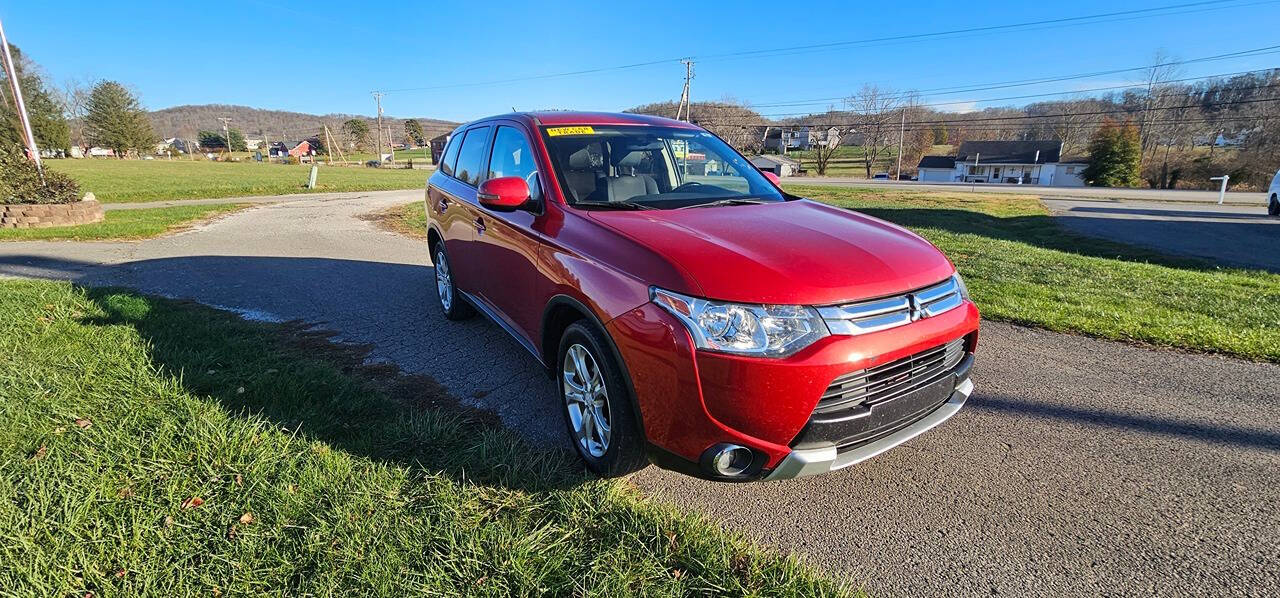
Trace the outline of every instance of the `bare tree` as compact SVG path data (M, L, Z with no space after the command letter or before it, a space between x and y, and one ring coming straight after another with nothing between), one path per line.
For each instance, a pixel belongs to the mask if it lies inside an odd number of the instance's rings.
M90 80L84 81L75 78L64 81L60 92L63 109L70 128L70 137L72 145L84 148L88 145L85 133L84 119L87 114L90 94L97 81Z
M826 129L816 133L810 130L811 140L810 146L814 153L815 167L819 176L825 176L830 162L840 145L840 141L845 129L837 126L831 126Z
M899 134L899 107L914 102L913 96L895 93L873 85L864 85L860 91L845 100L846 106L851 110L862 152L861 158L867 179L871 177L874 164L883 156L888 155L890 148L897 146Z

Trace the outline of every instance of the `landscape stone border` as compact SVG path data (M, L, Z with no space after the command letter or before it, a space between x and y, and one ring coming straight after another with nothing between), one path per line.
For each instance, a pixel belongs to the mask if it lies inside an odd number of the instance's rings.
M22 204L0 205L0 229L9 228L41 228L82 225L102 221L104 217L104 211L101 204L88 193L82 201L66 204Z

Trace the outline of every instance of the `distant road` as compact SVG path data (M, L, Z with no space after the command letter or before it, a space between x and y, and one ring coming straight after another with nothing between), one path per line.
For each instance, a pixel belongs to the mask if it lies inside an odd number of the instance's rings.
M891 187L909 190L929 191L1006 193L1039 195L1046 198L1115 199L1135 199L1153 201L1174 201L1204 203L1217 203L1219 192L1192 190L1159 190L1127 188L1069 187L1056 187L1032 185L942 183L929 182L873 180L847 177L796 177L784 179L786 184L853 186L858 187ZM1230 192L1226 194L1225 202L1235 205L1265 206L1267 197L1264 192Z

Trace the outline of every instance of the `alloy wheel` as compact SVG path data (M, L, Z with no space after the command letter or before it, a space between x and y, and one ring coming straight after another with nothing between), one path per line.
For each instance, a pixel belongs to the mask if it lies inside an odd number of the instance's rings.
M576 440L581 450L595 458L602 458L608 450L611 431L607 389L598 363L586 347L575 343L566 350L562 374L562 383L566 407Z
M453 289L451 281L449 267L443 250L439 250L436 255L435 266L435 274L439 299L444 310L447 311L452 307L453 295Z

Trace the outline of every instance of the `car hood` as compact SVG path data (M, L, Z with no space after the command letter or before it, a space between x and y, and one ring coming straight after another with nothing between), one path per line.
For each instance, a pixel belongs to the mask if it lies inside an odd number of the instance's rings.
M807 200L774 203L672 210L619 211L590 211L590 217L665 257L686 272L699 288L669 289L718 300L752 303L821 305L855 301L901 293L939 282L954 273L954 267L936 247L910 231L872 217Z

